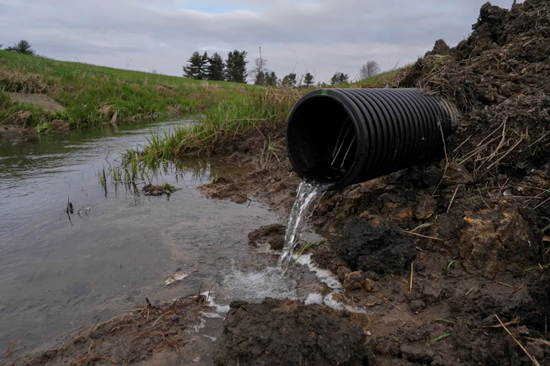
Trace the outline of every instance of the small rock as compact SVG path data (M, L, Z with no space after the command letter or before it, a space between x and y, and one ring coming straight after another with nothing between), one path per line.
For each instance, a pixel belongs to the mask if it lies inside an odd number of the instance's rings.
M426 304L423 300L413 300L410 305L411 309L415 312L419 312L426 309L427 305Z
M241 194L237 194L231 197L230 196L230 200L238 204L243 204L248 201L248 199L246 195Z
M366 278L363 283L363 288L368 292L376 292L377 290L376 283L370 279L368 278Z
M524 336L530 336L530 332L528 328L525 326L520 326L517 328L520 334Z
M433 216L437 208L437 202L433 196L425 194L426 195L421 196L417 205L414 209L414 215L417 220L424 220L428 219Z
M431 301L438 299L441 293L441 289L440 287L434 284L432 284L428 286L424 286L422 293L423 293L424 297L428 298Z
M344 289L347 291L355 290L360 289L363 287L363 282L365 281L366 277L365 273L364 273L360 271L355 271L357 272L352 272L345 274L344 279Z
M466 184L473 183L474 179L471 173L463 166L456 163L448 163L447 169L443 178L442 185L447 186L462 184Z
M283 225L277 224L273 224L271 225L263 226L253 231L248 234L249 245L257 246L261 244L269 244L272 250L282 250L284 246L284 238L286 229Z

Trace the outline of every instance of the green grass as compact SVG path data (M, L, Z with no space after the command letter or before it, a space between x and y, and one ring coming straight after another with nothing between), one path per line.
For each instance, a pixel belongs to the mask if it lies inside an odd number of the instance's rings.
M202 112L224 100L240 100L247 93L263 89L254 86L237 83L201 81L177 77L103 67L80 63L57 61L43 57L23 55L0 50L0 124L15 124L24 127L42 126L43 131L53 127L53 120L62 120L73 126L77 126L101 123L120 123L136 121L166 119L183 114ZM46 94L66 108L64 112L48 113L40 108L18 104L8 98L6 92Z
M152 133L147 145L139 155L149 166L153 166L159 161L172 159L183 153L207 149L209 144L219 137L230 134L238 134L256 128L273 125L282 125L296 101L306 92L305 90L291 89L269 89L264 91L223 101L206 112L204 120L189 126L178 128L168 132L158 133ZM272 159L278 148L269 142L266 146L266 159ZM130 150L126 156L136 156L136 152Z
M402 75L404 68L399 68L401 69L397 69L381 73L359 81L349 84L347 84L343 87L373 88L382 88L388 85L391 87L396 87Z

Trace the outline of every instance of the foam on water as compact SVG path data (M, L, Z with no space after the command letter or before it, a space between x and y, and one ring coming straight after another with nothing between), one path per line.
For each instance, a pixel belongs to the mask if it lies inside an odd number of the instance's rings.
M221 305L215 302L215 299L214 294L208 291L201 294L207 298L207 302L208 306L214 308L217 313L222 313L224 314L230 311L230 306L228 305Z
M322 294L318 293L309 293L307 297L305 301L304 300L305 305L309 305L314 304L322 305L324 304L323 299L324 301Z
M263 301L266 297L280 299L297 299L296 286L296 282L284 274L280 268L268 267L263 270L258 272L250 272L246 273L238 270L234 270L225 277L222 282L222 286L228 297L235 300L240 300L254 302L258 302Z
M331 272L327 270L322 269L315 265L311 258L311 254L306 254L299 257L295 256L293 258L297 259L297 263L303 265L307 266L321 281L321 282L326 283L328 287L334 290L342 288L342 285L339 280L337 276Z

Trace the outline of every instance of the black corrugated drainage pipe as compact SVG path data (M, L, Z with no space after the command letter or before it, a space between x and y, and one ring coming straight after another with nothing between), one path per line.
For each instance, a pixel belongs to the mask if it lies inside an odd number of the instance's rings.
M453 122L458 116L456 108L441 98L425 94L418 89L320 89L308 93L297 102L290 114L287 123L287 151L293 167L302 179L324 183L333 183L332 189L337 189L372 179L425 161L436 154L443 152L444 140L451 132Z

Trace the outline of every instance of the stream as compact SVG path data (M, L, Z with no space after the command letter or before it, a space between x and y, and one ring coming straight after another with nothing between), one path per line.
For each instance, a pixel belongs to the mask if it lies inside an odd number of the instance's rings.
M231 300L262 301L265 297L303 299L318 296L329 287L314 274L306 256L285 277L277 266L278 254L265 249L255 249L248 245L247 233L263 225L285 222L266 206L253 200L244 204L205 198L198 191L197 187L219 176L238 176L248 171L214 160L196 159L167 164L166 169L150 176L150 182L157 184L169 183L179 190L169 196L151 197L124 186L107 183L107 190L100 183L98 172L120 163L120 153L144 145L152 130L164 131L193 121L172 121L163 123L123 126L116 130L109 126L73 131L64 136L43 137L35 141L18 144L0 143L0 349L2 353L11 345L15 353L43 350L57 345L70 335L144 304L146 296L152 303L166 302L181 297L208 291L223 312ZM211 364L212 341L222 333L222 320L208 320L199 342L196 355L190 355L191 360L200 358L204 364ZM68 198L75 209L70 221L65 210ZM138 185L140 190L148 181Z

